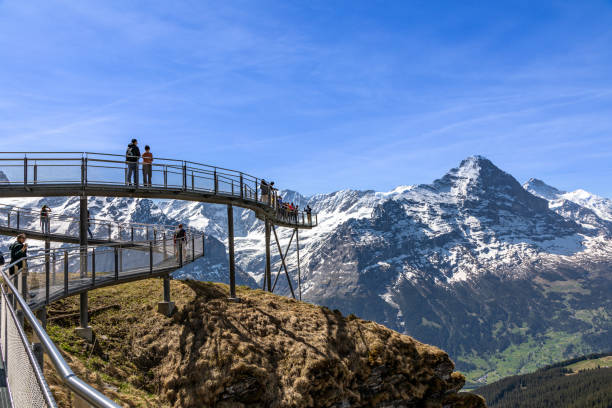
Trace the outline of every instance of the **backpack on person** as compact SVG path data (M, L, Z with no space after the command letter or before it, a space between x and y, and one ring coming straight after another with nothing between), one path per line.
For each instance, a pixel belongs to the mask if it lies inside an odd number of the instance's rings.
M136 156L134 148L135 147L133 144L129 144L127 149L126 152L126 160L129 161L134 161L134 157Z
M5 264L6 263L5 260L4 256L1 253L0 256L0 266Z

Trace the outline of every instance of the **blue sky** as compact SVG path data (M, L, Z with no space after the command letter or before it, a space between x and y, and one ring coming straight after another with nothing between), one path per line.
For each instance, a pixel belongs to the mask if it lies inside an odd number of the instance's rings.
M562 189L582 188L612 198L612 1L561 2L307 1L148 1L0 1L0 150L81 150L123 153L132 136L151 145L158 156L193 160L242 170L307 194L350 188L389 190L398 185L430 182L471 154L483 154L522 181L534 176Z

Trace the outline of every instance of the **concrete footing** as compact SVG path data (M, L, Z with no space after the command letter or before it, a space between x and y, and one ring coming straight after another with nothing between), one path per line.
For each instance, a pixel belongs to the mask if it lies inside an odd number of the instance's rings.
M75 329L75 333L80 337L91 343L93 342L93 332L92 328L89 326L87 327L78 327Z
M174 302L168 301L158 302L158 312L166 316L171 316L174 311L175 307L175 306Z

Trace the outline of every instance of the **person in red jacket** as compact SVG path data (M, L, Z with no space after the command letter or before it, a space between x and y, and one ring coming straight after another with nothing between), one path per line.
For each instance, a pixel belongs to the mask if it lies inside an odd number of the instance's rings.
M153 156L150 150L150 146L146 145L145 147L145 151L142 155L142 161L143 185L151 187L152 169Z

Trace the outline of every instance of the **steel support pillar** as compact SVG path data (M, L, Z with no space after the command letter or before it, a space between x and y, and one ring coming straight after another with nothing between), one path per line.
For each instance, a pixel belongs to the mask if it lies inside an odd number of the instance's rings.
M297 257L298 277L298 285L299 299L301 302L302 298L301 277L300 256L299 234L299 231L296 227L295 231L296 235L296 243Z
M264 283L265 281L264 290L270 292L272 291L271 280L271 251L270 246L271 228L269 219L266 216L265 221L265 244L266 248L265 263L265 272Z
M88 237L87 233L89 220L88 213L88 196L80 196L80 213L79 234L81 250L80 251L80 276L83 278L87 276L87 260L88 254L87 249ZM80 327L76 328L76 334L89 342L93 342L93 332L88 323L88 292L80 293L80 301L79 305L80 315Z
M175 306L174 302L171 301L170 284L170 276L163 276L163 293L164 301L158 303L158 312L166 316L171 316L174 310Z
M234 239L233 207L230 203L227 207L228 235L228 243L229 265L230 296L229 297L230 300L238 300L236 294L235 267Z

